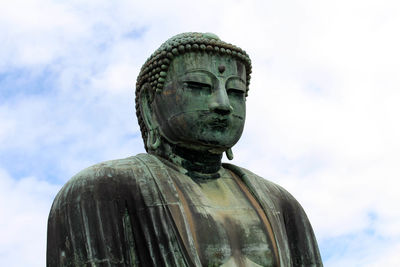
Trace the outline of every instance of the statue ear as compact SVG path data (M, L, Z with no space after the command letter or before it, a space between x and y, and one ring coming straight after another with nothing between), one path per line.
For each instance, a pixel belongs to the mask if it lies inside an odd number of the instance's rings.
M147 83L145 83L141 88L139 96L140 100L139 102L141 114L146 126L147 130L153 129L152 124L152 109L151 104L153 100L154 96L153 90L152 90L151 86Z
M152 88L147 82L142 87L139 94L140 102L139 100L140 110L141 114L147 129L147 138L146 145L147 149L156 150L160 143L160 136L158 128L158 124L156 120L153 115L153 109L151 104L153 103L155 93Z

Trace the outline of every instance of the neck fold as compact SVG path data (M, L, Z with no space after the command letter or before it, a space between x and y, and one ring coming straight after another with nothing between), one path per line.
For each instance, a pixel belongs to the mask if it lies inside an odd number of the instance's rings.
M200 180L215 179L220 177L219 173L221 166L222 153L217 154L207 151L201 151L193 149L185 148L178 145L171 144L165 140L163 140L162 144L158 150L153 153L159 156L178 166L181 172L185 173L187 175L196 180Z

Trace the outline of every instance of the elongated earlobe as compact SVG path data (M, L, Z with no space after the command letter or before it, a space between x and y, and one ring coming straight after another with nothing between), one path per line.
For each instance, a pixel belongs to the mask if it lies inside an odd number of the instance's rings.
M161 142L161 138L158 129L156 128L157 129L153 129L149 130L147 138L147 148L149 148L153 150L156 150L159 146Z
M225 153L228 159L231 160L232 160L234 156L233 155L232 149L230 147L229 149L225 151Z
M161 138L157 123L153 117L153 113L151 104L154 99L154 93L150 85L146 83L142 86L142 90L140 92L140 101L139 103L140 107L141 117L145 126L147 130L146 144L146 151L151 150L155 151L159 147L161 142Z

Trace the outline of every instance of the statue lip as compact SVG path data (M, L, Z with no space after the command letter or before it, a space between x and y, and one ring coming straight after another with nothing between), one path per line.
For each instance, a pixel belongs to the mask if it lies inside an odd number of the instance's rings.
M219 129L219 128L223 129L228 127L229 125L229 121L228 117L212 117L207 123L211 128L215 128Z

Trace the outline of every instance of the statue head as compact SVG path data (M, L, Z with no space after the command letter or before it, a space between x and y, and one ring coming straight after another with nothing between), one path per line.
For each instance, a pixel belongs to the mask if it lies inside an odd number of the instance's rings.
M156 151L161 143L164 142L190 149L220 153L229 149L239 140L243 130L245 118L245 99L247 95L251 70L251 62L247 54L238 47L221 41L216 35L209 33L184 33L175 36L168 40L158 49L153 53L143 66L137 79L136 90L136 112L145 145L146 151Z

